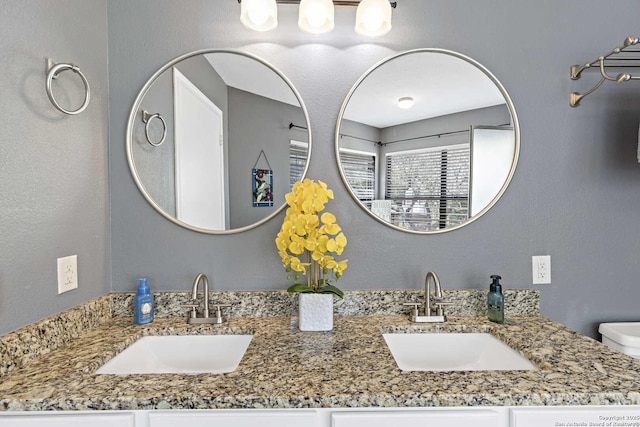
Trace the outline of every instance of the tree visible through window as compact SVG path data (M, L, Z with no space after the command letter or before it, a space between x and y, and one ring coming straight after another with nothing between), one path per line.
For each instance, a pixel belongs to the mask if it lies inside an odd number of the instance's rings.
M456 145L387 154L385 199L392 200L392 209L391 220L393 224L405 228L423 231L437 230L454 226L466 221L469 215L469 197L470 153L468 144Z

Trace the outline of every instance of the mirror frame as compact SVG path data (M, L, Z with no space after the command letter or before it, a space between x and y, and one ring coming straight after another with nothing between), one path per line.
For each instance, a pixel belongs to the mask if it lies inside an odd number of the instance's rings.
M456 230L470 224L485 214L489 209L493 207L504 193L512 179L518 162L520 147L520 132L519 123L515 107L507 91L494 75L485 67L473 59L461 53L445 49L435 48L418 48L392 55L380 61L367 70L356 82L348 93L340 109L336 125L335 144L335 155L341 177L348 191L356 203L370 216L382 224L397 230L414 234L438 234ZM400 227L384 220L365 206L358 198L347 179L340 158L340 133L341 122L351 97L363 81L373 72L381 66L395 59L417 53L438 53L452 56L467 62L476 67L488 77L496 86L504 98L512 119L512 124L514 131L514 141L515 145L513 159L507 178L495 197L481 210L475 216L468 218L465 222L448 228L428 231L413 230Z
M302 180L306 176L310 163L312 147L312 138L309 115L306 107L299 93L288 78L270 63L255 55L237 49L203 49L190 52L173 59L164 65L149 78L136 97L128 119L126 131L126 152L129 168L136 185L149 204L160 214L173 223L190 230L202 233L215 235L234 234L250 230L256 228L272 219L285 209L286 203L259 221L242 227L224 230L214 230L197 227L179 220L165 211L156 203L145 189L135 166L135 161L133 157L133 137L134 126L140 125L139 110L144 97L158 77L179 62L198 55L217 53L237 54L255 60L270 69L284 81L292 91L299 103L306 121L308 145L307 161L301 177Z

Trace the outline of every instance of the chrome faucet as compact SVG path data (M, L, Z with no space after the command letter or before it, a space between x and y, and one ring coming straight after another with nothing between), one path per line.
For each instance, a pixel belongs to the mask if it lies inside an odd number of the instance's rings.
M221 307L230 307L230 304L212 304L216 309L216 314L213 318L209 316L209 285L207 276L203 273L199 273L194 280L192 288L192 303L184 305L181 307L192 309L187 319L187 322L193 324L219 324L225 322L226 318L221 315ZM197 299L197 294L200 281L203 283L204 303L204 307L202 311L202 316L198 317L197 309L199 306Z
M209 317L209 287L208 280L207 276L203 273L199 273L196 277L193 284L192 289L192 300L197 301L197 296L198 286L201 280L203 284L204 300L204 306L202 314L202 317L207 318Z
M426 276L425 281L425 299L423 311L423 315L420 316L419 303L406 303L403 305L409 305L414 307L410 316L410 320L417 323L436 322L442 322L446 321L443 306L452 304L451 302L445 301L443 299L442 289L438 277L435 272L429 271ZM435 294L431 297L430 286L430 282L433 282L435 290Z
M438 306L437 309L431 305L429 279L431 278L434 284L435 291L434 300L434 305L439 304L437 301L443 299L442 291L439 279L435 272L429 271L426 276L425 281L425 315L443 315L442 312L443 310L441 306ZM437 313L438 310L441 313Z

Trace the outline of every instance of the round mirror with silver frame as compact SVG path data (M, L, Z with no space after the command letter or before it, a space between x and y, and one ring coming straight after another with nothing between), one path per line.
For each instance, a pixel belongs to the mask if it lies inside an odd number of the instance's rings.
M495 204L505 191L514 173L519 155L520 139L518 120L514 105L504 87L490 71L476 61L462 54L444 49L425 48L403 52L382 60L371 68L353 85L341 108L336 125L336 155L341 176L353 198L368 214L384 224L401 231L422 234L439 233L458 229L481 217Z
M311 153L311 134L307 110L299 94L287 77L261 58L238 50L208 49L184 54L161 67L145 84L135 100L129 116L126 137L127 158L133 178L145 199L164 217L186 229L209 234L225 234L241 232L257 227L277 215L285 206L285 197L294 183L306 175Z

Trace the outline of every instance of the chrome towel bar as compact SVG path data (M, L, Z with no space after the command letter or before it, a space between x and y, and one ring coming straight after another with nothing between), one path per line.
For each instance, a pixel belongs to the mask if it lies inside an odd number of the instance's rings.
M575 107L579 106L581 99L589 95L595 91L606 81L614 81L619 83L631 80L640 80L640 75L633 75L629 73L619 73L614 76L610 75L607 71L607 67L614 68L635 68L640 67L640 57L636 57L624 56L624 53L640 53L638 50L626 50L630 47L639 43L640 39L636 37L630 36L624 40L623 45L618 47L590 62L580 65L574 65L570 67L570 79L577 80L581 77L581 73L588 69L597 67L599 69L601 76L600 80L589 90L583 93L573 91L570 95L570 106Z

